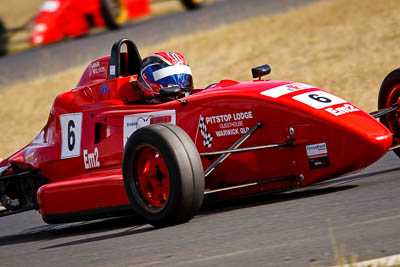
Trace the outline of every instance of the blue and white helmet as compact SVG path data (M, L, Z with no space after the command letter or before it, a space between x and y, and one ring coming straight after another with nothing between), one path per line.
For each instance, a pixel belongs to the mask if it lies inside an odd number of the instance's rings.
M182 91L188 91L190 92L193 87L192 72L184 57L180 54L175 52L159 52L152 54L143 59L138 79L139 86L142 90L145 97L157 97L161 88L171 86L179 86Z

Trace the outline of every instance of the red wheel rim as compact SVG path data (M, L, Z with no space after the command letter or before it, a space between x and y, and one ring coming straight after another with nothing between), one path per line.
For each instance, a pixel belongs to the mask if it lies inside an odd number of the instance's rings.
M168 199L170 191L170 178L168 172L167 167L162 156L155 148L151 147L145 147L139 150L137 159L137 179L136 184L141 193L143 200L149 207L154 208L163 208Z
M399 112L395 112L395 113L390 114L385 117L387 124L387 126L392 133L393 133L396 144L400 142L400 137L398 133L400 132L400 116ZM385 108L393 106L395 104L400 102L400 85L396 85L390 89L385 103Z

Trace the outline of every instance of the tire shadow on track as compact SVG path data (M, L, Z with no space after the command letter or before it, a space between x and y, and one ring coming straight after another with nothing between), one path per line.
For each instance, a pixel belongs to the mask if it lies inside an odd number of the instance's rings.
M107 240L125 236L129 235L133 235L147 232L157 230L157 228L148 224L146 225L141 225L135 226L123 231L116 233L109 234L103 235L77 240L72 241L45 247L38 249L41 250L45 250L64 247L72 246L76 245L89 243L94 242ZM103 230L100 232L103 232L104 228Z
M126 235L142 233L154 229L154 227L148 225L136 216L124 216L122 217L118 217L85 222L73 223L58 225L46 225L29 229L21 233L0 237L0 247L9 245L33 242L47 240L54 240L68 237L85 235L90 234L103 233L126 228L129 228L121 232L120 232L93 238L93 241L118 237ZM144 229L143 226L147 226Z

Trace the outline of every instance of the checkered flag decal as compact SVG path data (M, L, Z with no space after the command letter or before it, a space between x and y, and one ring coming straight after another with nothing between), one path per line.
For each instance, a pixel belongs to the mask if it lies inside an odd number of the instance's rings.
M206 148L210 148L212 145L212 143L213 135L208 133L206 126L206 124L202 115L200 115L200 119L199 126L200 132L203 140L203 144Z

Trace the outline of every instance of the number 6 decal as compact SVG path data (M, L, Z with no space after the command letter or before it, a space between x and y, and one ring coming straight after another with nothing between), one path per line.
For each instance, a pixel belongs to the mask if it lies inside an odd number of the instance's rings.
M326 97L323 97L317 94L309 94L309 97L314 100L324 103L331 103L332 101L332 100Z
M69 120L68 123L68 130L67 139L68 147L69 151L73 151L73 150L75 146L75 135L74 131L75 127L75 124L73 120Z
M324 91L313 91L301 94L300 94L293 97L293 99L303 103L316 109L320 109L328 107L334 105L343 103L347 103L347 101L343 99Z
M82 122L82 117L83 117L82 113L74 113L72 114L68 114L60 115L61 135L62 139L61 150L61 159L67 158L78 157L80 156L81 144Z

